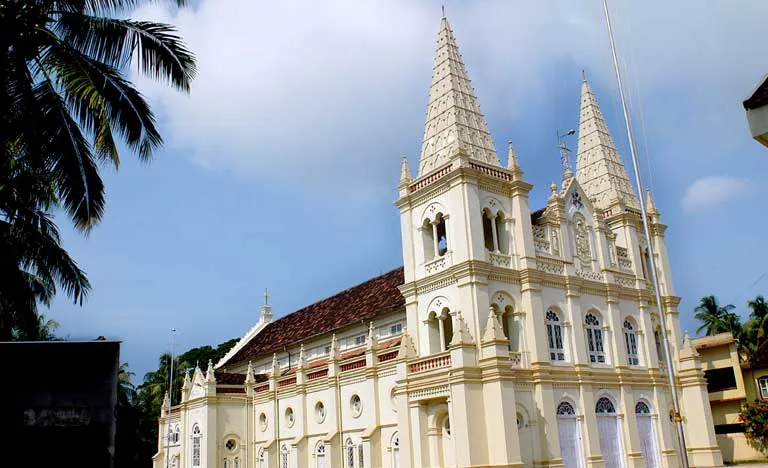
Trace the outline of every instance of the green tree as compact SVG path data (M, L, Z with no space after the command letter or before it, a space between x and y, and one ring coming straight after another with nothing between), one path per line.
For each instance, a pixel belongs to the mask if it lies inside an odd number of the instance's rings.
M150 78L165 82L176 89L187 92L195 72L195 60L170 25L125 19L126 13L140 4L138 0L23 0L0 2L0 165L0 300L0 339L9 339L14 327L31 330L39 303L48 304L59 286L75 303L82 302L90 287L84 274L62 247L51 213L61 207L79 231L86 233L102 219L105 203L101 166L118 167L120 160L118 148L122 142L143 161L148 161L162 141L149 105L125 76L131 66ZM173 0L181 7L187 0Z
M48 174L43 170L37 169L31 159L16 152L14 158L0 159L0 275L3 279L0 283L0 341L15 339L46 339L39 332L46 332L41 327L38 304L49 305L59 287L75 302L81 302L89 291L90 285L84 273L61 245L58 229L49 213L56 203L56 195Z
M744 424L745 434L751 446L762 452L768 451L768 400L757 400L742 407L739 417L740 421Z
M750 300L747 304L750 311L749 319L756 321L757 333L757 340L760 341L764 340L767 335L768 337L768 303L762 295L757 295L754 300Z
M696 313L695 318L700 321L702 325L697 329L697 333L704 331L706 335L713 335L725 332L732 332L734 336L738 336L741 329L740 321L738 315L732 312L735 307L731 303L721 307L714 296L710 295L701 299L700 303L695 309Z
M39 314L37 317L34 328L30 331L29 330L25 331L17 327L13 331L13 339L19 341L55 341L60 339L55 334L55 332L60 326L59 322L54 319L47 319L44 314Z

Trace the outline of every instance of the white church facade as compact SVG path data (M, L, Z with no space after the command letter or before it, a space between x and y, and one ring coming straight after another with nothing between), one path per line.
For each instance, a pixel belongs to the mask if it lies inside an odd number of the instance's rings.
M532 185L526 181L511 143L506 166L500 162L447 20L441 19L422 151L415 179L404 159L396 204L401 214L403 266L276 320L265 303L259 320L221 361L185 377L180 403L162 408L155 468L372 468L471 467L670 468L680 466L659 321L665 322L676 372L691 466L721 466L700 359L689 339L681 336L675 295L660 216L649 193L647 197L652 239L644 238L638 200L588 82L582 83L576 171L565 170L560 186L553 183L546 207L533 212L528 204ZM657 304L649 274L648 243L652 243L659 272L662 304Z

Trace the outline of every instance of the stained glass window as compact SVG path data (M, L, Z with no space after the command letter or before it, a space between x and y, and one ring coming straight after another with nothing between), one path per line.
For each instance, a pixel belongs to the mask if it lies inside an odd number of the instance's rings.
M599 414L612 414L616 412L613 404L609 398L605 397L601 397L597 402L595 411Z
M558 405L556 413L559 416L575 416L575 411L572 405L568 402L562 402Z

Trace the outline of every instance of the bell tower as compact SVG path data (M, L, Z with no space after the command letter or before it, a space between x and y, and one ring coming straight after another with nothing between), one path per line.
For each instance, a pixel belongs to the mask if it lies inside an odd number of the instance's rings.
M422 356L447 350L455 335L468 334L477 347L488 319L492 293L488 278L507 274L535 263L528 197L531 185L525 182L511 142L507 167L502 167L448 21L443 16L439 30L422 147L416 179L412 178L407 159L403 160L400 177L398 207L401 213L405 282L402 288L406 301L408 332Z

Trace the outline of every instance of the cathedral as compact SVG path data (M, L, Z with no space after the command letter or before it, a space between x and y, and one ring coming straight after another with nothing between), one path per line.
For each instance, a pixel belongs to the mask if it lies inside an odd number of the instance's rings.
M582 81L575 173L566 165L559 184L552 183L545 207L533 211L529 205L530 185L510 143L505 166L501 164L447 19L441 19L418 172L412 177L407 160L403 159L395 207L400 210L403 266L275 320L266 300L257 322L222 360L185 376L180 403L166 400L159 416L159 439L154 468L375 468L470 467L671 468L681 466L662 340L669 339L691 467L722 467L699 356L689 338L681 336L675 292L664 237L666 228L650 193L645 194L652 238L645 238L638 198L587 80ZM650 269L649 246L653 246L662 303L657 305Z

